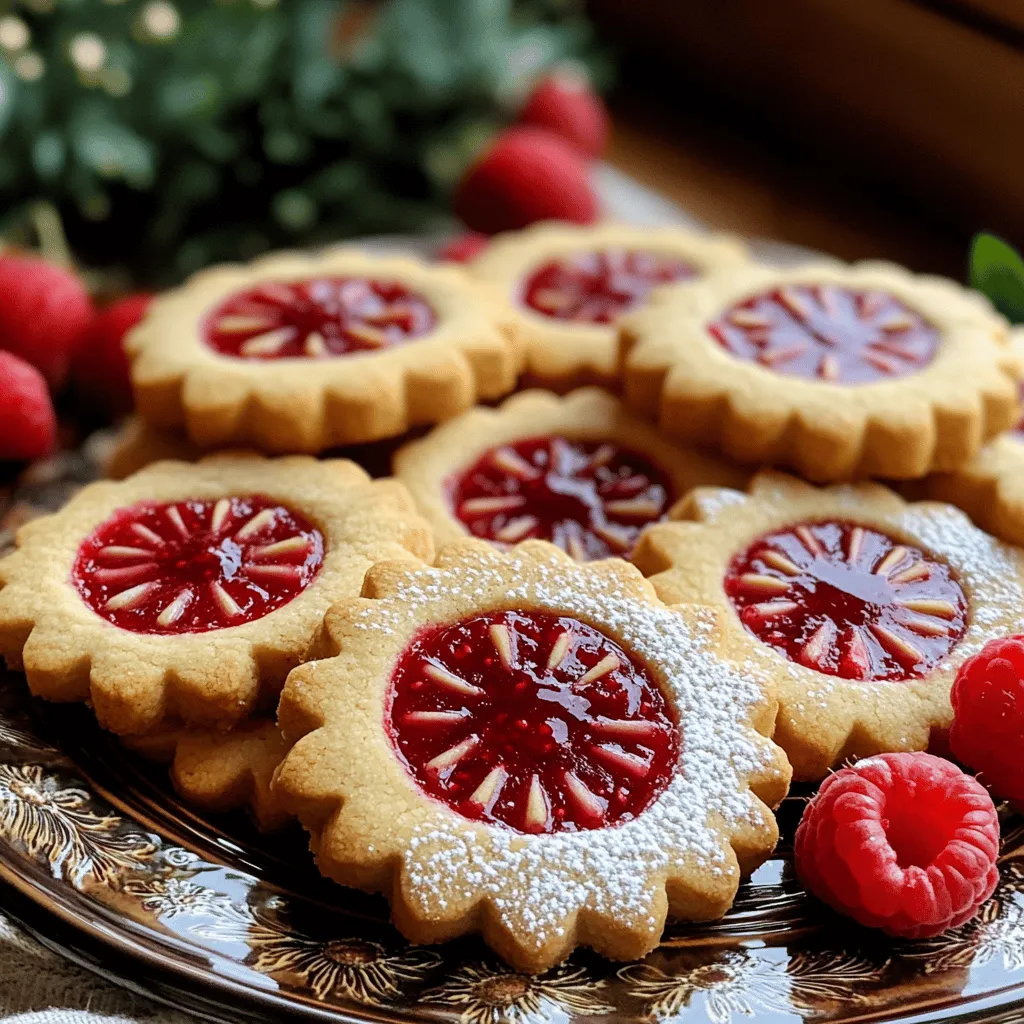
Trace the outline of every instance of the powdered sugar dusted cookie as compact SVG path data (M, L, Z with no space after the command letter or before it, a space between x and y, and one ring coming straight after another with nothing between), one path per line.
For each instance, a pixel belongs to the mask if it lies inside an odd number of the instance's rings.
M893 492L873 483L819 489L782 474L766 472L755 477L748 494L730 490L696 489L672 514L683 521L653 526L641 540L634 559L666 602L691 601L717 604L728 611L732 624L728 648L736 658L762 656L777 683L780 703L775 739L787 752L799 779L819 779L842 760L881 752L925 750L933 730L950 725L949 691L958 666L991 638L1018 631L1024 610L1024 560L1020 551L992 539L951 506L927 502L909 504Z
M693 920L717 918L731 905L741 875L766 858L778 836L770 809L786 792L789 770L780 752L762 733L771 730L775 704L752 668L734 666L719 655L716 614L706 609L669 610L631 565L616 559L580 565L546 542L529 541L506 553L480 541L465 541L443 548L436 568L381 563L367 573L363 599L339 602L324 624L338 656L294 670L282 696L278 717L287 739L297 742L275 779L275 790L310 830L320 869L338 882L388 894L398 927L414 942L438 942L474 930L518 969L541 972L584 943L615 959L642 956L657 944L667 914Z
M544 391L530 391L513 396L496 409L476 408L400 449L394 460L395 477L407 486L441 543L473 535L502 545L529 539L547 539L580 560L629 555L642 528L663 518L674 501L696 485L742 486L749 475L727 463L669 443L652 427L628 413L617 399L593 387L560 398Z
M471 273L499 286L518 311L520 330L528 346L528 372L531 378L547 387L563 392L584 383L610 384L617 380L616 323L623 314L642 305L653 288L666 283L692 279L708 272L741 264L747 259L743 244L730 238L698 234L682 228L645 228L609 223L591 228L544 222L520 232L499 235L470 266Z
M655 418L669 434L686 441L713 444L740 462L788 464L812 479L826 481L873 475L902 479L955 468L975 456L985 439L1011 426L1016 416L1016 365L1006 339L1006 325L981 296L944 279L916 276L889 264L863 263L851 266L811 265L785 271L752 265L658 292L644 309L623 321L620 342L627 404Z
M221 813L246 807L261 830L270 831L284 826L292 817L281 808L270 787L274 772L287 753L288 747L272 716L258 714L225 732L209 729L194 729L168 724L145 734L124 738L125 745L145 757L170 764L172 780L176 789L185 800L203 809Z
M32 521L17 533L17 550L0 562L0 649L10 667L24 669L34 694L57 701L91 701L102 726L120 734L144 733L169 718L190 725L225 727L243 719L260 700L276 694L289 670L310 655L326 609L339 598L358 594L365 571L375 560L432 555L432 539L403 486L393 481L372 482L353 462L296 457L273 460L251 455L227 454L207 457L195 465L162 461L121 482L100 482L85 487L59 513Z
M191 440L204 447L244 443L272 453L319 452L334 446L402 435L410 426L448 419L481 400L499 397L514 389L522 356L511 312L494 290L470 279L462 269L395 257L374 257L352 249L337 248L318 257L279 253L246 266L221 266L199 272L182 287L155 300L142 323L126 338L138 413L157 427L184 428Z
M924 481L923 490L928 496L951 503L963 509L978 525L1002 539L1018 545L1024 545L1024 420L1020 420L1014 427L990 441L974 459L952 472L935 474ZM1011 345L1020 365L1024 368L1024 328L1011 332Z

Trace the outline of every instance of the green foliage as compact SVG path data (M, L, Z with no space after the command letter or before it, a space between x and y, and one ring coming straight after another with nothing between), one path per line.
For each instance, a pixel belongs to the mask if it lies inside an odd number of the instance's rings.
M588 25L571 0L145 0L0 0L0 232L16 236L40 200L57 207L75 253L93 265L125 264L140 281L164 284L213 261L249 258L269 248L312 244L372 232L427 230L446 224L448 196L465 166L542 69L557 62L591 59L593 47Z
M970 285L988 297L999 311L1013 323L1024 323L1024 260L1014 248L994 235L981 233L973 238L970 254Z

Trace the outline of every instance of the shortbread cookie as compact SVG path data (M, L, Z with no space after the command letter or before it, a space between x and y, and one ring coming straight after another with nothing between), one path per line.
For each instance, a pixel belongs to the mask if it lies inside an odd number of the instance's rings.
M916 276L890 264L862 263L851 266L811 265L785 271L752 265L658 292L643 310L623 321L620 341L626 403L657 420L667 433L689 442L715 444L737 461L790 465L813 480L828 481L873 475L902 479L957 467L974 456L987 438L1011 426L1017 415L1016 381L1018 370L1007 342L1005 323L980 296L941 278Z
M641 539L634 559L666 602L707 602L728 609L732 625L730 649L737 659L763 655L778 685L780 706L774 739L786 750L798 779L815 780L848 757L927 748L932 731L950 725L949 691L958 666L988 640L1018 630L1024 610L1024 555L975 528L961 512L942 503L909 503L878 484L845 485L819 489L780 473L765 472L755 477L748 494L726 489L696 489L672 514L683 521L652 526Z
M222 266L199 272L182 287L155 300L141 324L126 338L138 413L157 427L185 429L191 440L205 448L241 442L271 453L315 453L336 446L402 435L410 426L444 421L484 399L497 398L513 390L523 360L511 310L493 290L473 280L460 268L425 264L406 257L374 257L352 249L337 248L319 257L280 253L246 266Z
M529 538L549 540L581 561L617 555L627 557L643 527L664 518L673 502L697 485L742 486L750 475L726 463L668 443L653 428L628 413L617 399L598 389L588 387L561 398L539 390L515 395L496 409L475 408L398 451L394 461L395 477L407 486L441 543L472 535L503 545Z
M155 462L170 459L189 462L197 461L205 452L182 432L154 427L139 417L133 416L127 419L117 432L110 452L101 468L107 479L122 480Z
M1014 427L990 441L972 461L951 472L934 474L924 481L923 490L927 496L949 502L963 509L978 525L1002 539L1018 545L1024 545L1024 420L1019 420ZM1011 332L1011 347L1020 364L1024 368L1024 328Z
M208 811L224 812L246 807L261 830L270 831L284 826L292 817L282 808L271 788L273 774L289 749L272 716L257 715L224 732L208 729L191 729L178 725L164 725L146 734L123 738L127 747L145 757L171 765L171 778L176 790L188 802Z
M368 565L383 558L430 557L433 540L403 486L393 481L372 482L355 463L296 457L273 460L240 453L211 456L196 464L159 462L122 482L98 482L85 487L59 513L29 522L17 534L18 549L0 562L0 650L11 668L24 668L32 693L55 701L91 701L102 726L122 735L146 732L168 719L224 729L278 692L289 670L310 655L325 611L335 600L358 593Z
M499 286L518 312L520 329L528 347L528 372L532 380L561 393L586 382L608 385L618 380L616 325L622 315L642 305L653 288L668 283L691 279L714 270L734 267L747 261L746 251L739 241L721 236L700 235L679 227L647 228L613 224L585 227L543 222L524 231L497 236L470 266L470 273Z
M690 920L715 919L729 909L740 878L766 858L778 836L770 808L787 792L789 769L780 751L761 733L770 732L776 705L753 671L732 666L717 653L717 614L710 609L664 607L635 569L618 558L581 566L544 541L528 541L507 553L479 541L463 541L443 548L436 569L397 563L374 566L364 584L365 599L339 602L328 614L325 633L340 655L293 671L286 685L278 715L287 740L298 741L276 776L275 791L311 832L320 870L338 882L388 894L397 926L412 941L434 943L477 930L498 953L522 971L544 971L583 943L614 959L642 956L658 943L667 914Z

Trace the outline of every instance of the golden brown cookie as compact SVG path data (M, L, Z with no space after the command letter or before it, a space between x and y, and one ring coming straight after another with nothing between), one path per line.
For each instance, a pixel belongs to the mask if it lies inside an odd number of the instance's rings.
M744 246L732 238L699 234L680 227L649 228L609 223L587 228L551 222L497 236L470 266L471 273L498 286L517 311L520 330L528 346L527 367L531 380L560 393L586 383L610 385L618 381L616 323L624 313L641 306L653 287L745 263L747 258Z
M393 481L372 482L356 464L341 460L319 462L307 456L275 459L230 452L195 463L159 462L121 482L98 482L85 487L58 513L29 522L17 532L17 550L0 561L0 650L11 668L24 668L32 693L55 701L91 701L102 726L120 734L147 732L165 720L223 728L242 720L260 701L275 696L290 669L310 656L325 610L337 599L359 593L364 571L377 559L430 557L433 539L403 486Z
M580 560L629 555L642 528L663 518L674 501L697 485L743 486L750 474L726 463L667 442L657 431L625 410L621 402L600 389L586 387L563 398L538 390L517 394L495 409L477 408L431 431L426 437L408 444L395 455L394 476L407 486L441 543L473 535L502 545L535 538L551 541Z
M169 459L190 462L197 461L205 452L196 445L182 432L154 427L138 416L132 416L124 421L113 440L113 446L101 469L108 479L121 480L158 461Z
M942 278L916 276L893 265L867 262L850 266L810 265L786 271L751 265L657 292L643 310L623 321L620 341L626 404L656 419L667 433L687 442L713 444L740 462L787 464L813 480L828 481L874 475L902 479L954 468L973 458L985 440L1010 426L1017 416L1016 381L1018 370L1007 343L1005 323L980 296Z
M193 729L173 724L163 725L148 733L123 738L127 747L145 757L171 765L171 779L178 793L188 802L208 811L224 812L246 807L261 830L270 831L284 826L292 818L281 806L271 787L272 776L289 749L273 717L257 714L226 732L208 729Z
M933 474L923 482L922 489L927 496L953 504L961 508L983 529L1013 544L1024 545L1024 421L1019 421L1014 427L991 440L972 461L953 471ZM1011 344L1015 355L1024 367L1024 328L1011 332Z
M736 659L761 657L775 678L780 701L775 740L786 750L798 779L818 779L848 757L926 749L932 730L948 727L951 716L949 691L958 666L990 639L1017 630L1024 611L1024 555L980 531L957 509L934 502L908 503L887 488L870 483L816 488L784 474L765 472L754 478L748 494L726 489L696 489L671 514L682 521L657 525L643 535L634 559L666 602L693 601L718 605L727 611L732 627L728 648Z
M200 272L180 288L158 298L126 340L138 413L158 427L183 429L202 448L244 443L271 453L316 453L335 446L398 436L412 426L446 420L482 400L500 397L514 389L523 356L510 311L495 291L469 278L461 268L426 264L407 257L374 257L353 249L336 248L318 257L287 253L270 256L245 266L219 266Z
M618 558L580 565L544 541L528 541L507 553L479 541L463 541L443 548L435 568L396 563L376 565L365 578L364 599L338 602L324 624L338 656L294 670L285 686L278 718L287 739L297 742L276 776L274 790L310 831L319 866L327 877L389 896L397 926L411 941L434 943L474 930L517 969L542 972L584 943L617 960L642 956L658 943L667 914L695 921L722 916L734 898L740 876L762 862L776 843L777 826L770 809L787 792L789 769L780 751L761 733L770 731L776 705L753 672L733 666L718 654L716 613L706 609L669 610L634 568Z

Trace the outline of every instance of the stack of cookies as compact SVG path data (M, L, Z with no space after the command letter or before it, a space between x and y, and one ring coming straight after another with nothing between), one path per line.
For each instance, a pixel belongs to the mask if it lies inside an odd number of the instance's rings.
M474 930L518 969L544 971L583 943L616 960L642 956L658 943L666 918L712 920L729 910L741 878L766 859L779 837L773 812L794 779L815 783L851 758L925 749L951 725L950 689L960 666L988 641L1016 631L1024 609L1024 436L1014 432L1024 344L978 294L886 264L814 264L784 271L752 263L739 242L671 229L542 225L497 239L468 267L375 257L348 247L207 270L157 301L128 340L137 410L104 481L85 488L62 511L22 527L16 551L0 562L0 652L44 699L89 702L100 723L134 749L168 761L180 793L208 810L248 806L264 829L299 818L327 877L389 896L397 926L414 942L437 942ZM368 473L380 453L379 441L394 449L388 479ZM954 899L942 920L963 919Z

